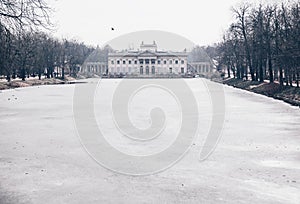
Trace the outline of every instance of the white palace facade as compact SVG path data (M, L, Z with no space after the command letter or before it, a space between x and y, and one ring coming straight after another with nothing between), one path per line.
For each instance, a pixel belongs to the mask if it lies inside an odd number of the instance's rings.
M144 77L150 77L170 75L177 75L179 76L187 74L187 60L188 52L174 52L158 51L156 43L150 44L146 44L142 43L139 50L133 50L125 51L110 53L108 55L108 73L110 76L115 75L124 75Z
M153 44L145 44L142 42L138 50L115 51L108 45L102 49L98 47L85 61L80 70L81 74L92 77L94 76L107 77L121 77L125 76L132 77L183 77L197 74L201 76L208 77L214 72L214 66L211 60L201 47L196 47L190 52L182 51L184 52L161 51L157 49L157 45L154 41Z

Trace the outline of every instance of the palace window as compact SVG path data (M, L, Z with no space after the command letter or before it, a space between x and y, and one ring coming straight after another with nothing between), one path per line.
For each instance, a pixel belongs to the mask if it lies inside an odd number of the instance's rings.
M143 58L142 60L141 58L139 61L140 64L143 64L144 62Z
M172 60L171 61L170 59L169 64L172 64Z
M149 59L145 59L145 64L149 64Z
M178 60L177 61L176 59L175 64L178 64Z
M164 64L167 64L167 61L165 59Z
M117 60L117 64L120 64L120 62L121 61Z
M146 70L146 74L149 75L149 67L147 65Z
M111 64L114 64L114 61L112 59Z
M172 73L172 68L170 66L169 71L169 73Z
M143 66L141 66L140 69L140 74L143 75Z
M156 62L159 64L162 62L159 60Z
M184 74L184 68L182 66L181 70L181 74Z
M123 60L123 64L126 64L126 62L127 61Z
M134 64L137 64L137 60L136 61L135 59Z
M156 67L152 66L151 73L154 74L155 74L155 68Z
M184 64L184 60L181 60L181 64Z
M151 64L155 64L155 59L151 59Z
M129 64L131 64L131 60L129 60Z

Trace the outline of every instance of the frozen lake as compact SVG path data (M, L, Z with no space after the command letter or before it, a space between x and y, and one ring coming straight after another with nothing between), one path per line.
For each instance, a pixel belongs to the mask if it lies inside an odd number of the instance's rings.
M196 98L201 126L198 131L199 136L193 140L191 148L180 161L170 168L157 174L151 174L147 176L130 176L117 173L101 166L90 156L82 145L75 126L73 114L73 99L75 86L88 86L91 82L73 85L40 86L10 90L0 92L0 203L191 203L300 203L300 109L270 98L230 87L224 86L226 101L226 114L222 135L214 152L204 161L199 161L199 156L209 129L212 115L211 101L204 80L200 79L187 79L186 82ZM167 110L165 133L146 144L139 145L128 138L123 138L113 120L110 109L114 88L122 81L119 79L103 80L95 93L95 110L96 120L108 142L117 149L127 154L146 155L159 152L168 147L174 140L173 136L180 130L180 110L177 106L176 100L169 103L163 103L169 100L164 94L150 90L151 96L142 93L137 95L128 109L132 110L131 121L136 126L146 130L154 122L143 116L149 112L149 104L161 105L163 110Z

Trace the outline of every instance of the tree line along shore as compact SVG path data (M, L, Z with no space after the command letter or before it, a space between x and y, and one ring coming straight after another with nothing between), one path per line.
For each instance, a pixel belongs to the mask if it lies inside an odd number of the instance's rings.
M300 5L299 1L290 1L286 3L262 4L256 5L244 4L232 10L234 21L224 34L223 41L207 50L209 55L214 58L219 62L219 69L222 73L223 80L218 80L225 84L282 100L288 103L296 106L300 106L300 90L299 86L300 76Z

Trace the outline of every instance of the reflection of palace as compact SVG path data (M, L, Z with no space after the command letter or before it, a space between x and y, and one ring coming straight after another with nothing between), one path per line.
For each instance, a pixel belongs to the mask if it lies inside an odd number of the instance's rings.
M179 75L184 75L187 71L187 52L172 52L158 51L156 43L150 44L146 44L142 43L139 50L135 51L125 51L113 53L108 53L108 73L111 74L118 75L122 74L126 75L153 76L170 74Z
M141 42L140 49L136 50L114 51L110 46L107 46L102 49L98 48L89 56L81 68L80 72L87 75L92 74L102 76L106 75L112 77L121 76L144 77L185 76L189 74L200 74L204 76L210 76L213 71L213 66L212 62L205 52L199 47L194 48L192 52L185 52L187 51L180 52L162 51L158 50L156 43L150 44L145 44Z

